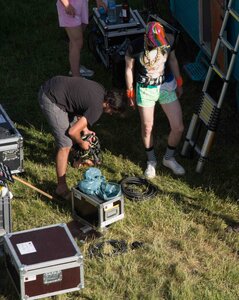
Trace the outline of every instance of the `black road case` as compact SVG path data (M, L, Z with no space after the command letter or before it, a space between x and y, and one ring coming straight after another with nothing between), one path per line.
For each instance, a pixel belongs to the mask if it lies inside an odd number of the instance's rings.
M77 188L72 188L72 210L74 219L100 230L115 222L124 219L124 199L122 195L114 197L112 200L105 201L94 195L88 195L82 192Z
M131 40L140 36L144 34L146 25L142 18L137 10L130 9L130 21L127 23L123 23L121 16L121 5L116 5L117 17L117 22L114 24L109 24L106 20L102 19L97 8L93 8L93 19L96 25L96 29L92 31L89 37L89 45L91 50L96 52L102 61L106 68L110 67L112 63L112 58L117 52L124 57L125 51L124 43L126 38Z
M14 125L1 105L0 106L0 162L1 162L8 166L12 174L23 172L23 138Z

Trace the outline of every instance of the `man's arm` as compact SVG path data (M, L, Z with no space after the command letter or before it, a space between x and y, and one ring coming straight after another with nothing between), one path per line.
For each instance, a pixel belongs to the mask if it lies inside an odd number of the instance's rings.
M88 130L87 123L88 123L86 118L83 116L79 118L78 119L75 123L74 123L72 127L69 128L68 133L73 142L78 144L83 150L88 150L90 147L90 143L87 141L83 141L81 138L81 132L85 132Z
M126 55L125 58L125 66L126 64L125 71L125 76L127 92L127 97L129 101L129 105L133 107L135 107L135 98L133 86L134 80L133 76L134 72L134 69L135 59L130 57Z

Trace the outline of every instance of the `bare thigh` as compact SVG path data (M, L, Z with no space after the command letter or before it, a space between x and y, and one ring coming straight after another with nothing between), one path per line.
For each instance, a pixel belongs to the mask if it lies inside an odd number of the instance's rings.
M178 128L182 128L183 126L182 111L180 103L178 100L177 100L167 104L161 104L161 106L167 117L169 121L171 129Z
M65 29L69 38L70 42L75 44L76 43L81 43L79 44L83 45L83 28L81 24L80 26L74 27L66 27Z
M152 107L144 107L138 106L138 108L140 116L141 121L141 125L146 126L147 124L150 125L150 124L153 125L154 119L154 112L155 108L154 106Z

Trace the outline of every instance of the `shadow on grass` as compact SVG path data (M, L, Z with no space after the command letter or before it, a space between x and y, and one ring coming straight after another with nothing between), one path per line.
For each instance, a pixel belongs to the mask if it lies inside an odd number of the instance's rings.
M2 296L7 300L14 300L18 299L18 296L16 291L13 287L12 283L8 274L4 261L4 255L0 256L0 275L1 273L0 280L0 299Z
M197 224L201 224L206 228L208 232L214 233L220 237L220 239L224 241L232 251L234 253L238 255L239 254L237 244L226 237L233 232L238 235L239 224L238 220L233 219L232 217L226 214L220 213L213 211L206 207L202 204L200 204L200 199L193 198L180 193L174 193L168 192L170 193L166 193L171 195L176 206L185 214L190 214L195 215L192 220ZM224 228L219 227L215 222L217 220L225 222L226 227ZM200 218L200 213L203 213L203 218Z

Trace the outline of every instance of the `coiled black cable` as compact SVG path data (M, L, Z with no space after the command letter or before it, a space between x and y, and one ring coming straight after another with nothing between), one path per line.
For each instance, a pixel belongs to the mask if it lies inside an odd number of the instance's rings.
M125 241L123 240L115 240L111 239L113 240L109 240L97 243L97 244L90 245L89 250L88 248L90 257L96 256L100 257L107 256L114 256L123 253L127 252L127 245ZM112 248L112 252L107 254L105 253L104 253L103 249L105 245L110 245Z
M130 245L127 244L125 240L118 240L113 239L104 241L94 244L90 245L89 250L88 248L89 255L91 258L95 257L99 257L103 258L105 256L114 256L125 253L127 252L129 247L132 250L138 249L145 246L144 242L139 241L135 241ZM107 253L104 252L104 246L106 246L108 245L112 247L111 252Z
M120 181L122 191L123 193L128 199L136 201L140 201L148 199L155 197L158 192L158 188L146 179L141 177L127 177Z

